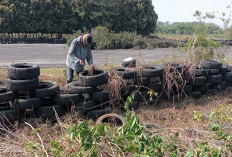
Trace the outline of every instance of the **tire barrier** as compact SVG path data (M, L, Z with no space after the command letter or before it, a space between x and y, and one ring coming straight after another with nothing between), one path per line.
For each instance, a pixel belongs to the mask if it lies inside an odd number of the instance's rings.
M162 99L171 102L175 102L180 100L185 97L189 97L195 99L199 99L202 95L207 94L215 95L220 90L224 89L232 83L232 70L231 66L215 61L203 60L199 66L188 67L180 63L167 63L163 66L144 65L139 69L125 67L113 68L109 75L106 70L98 69L91 71L84 71L79 74L79 81L75 81L68 84L67 87L60 87L50 82L41 82L38 78L40 74L40 68L36 65L29 64L25 63L21 64L13 64L8 66L8 76L5 80L5 87L0 87L0 124L7 125L26 118L56 119L56 116L60 116L70 111L71 108L83 114L88 118L97 119L103 115L111 113L112 109L112 106L124 109L125 105L127 105L129 110L133 110L139 107L139 105L146 103L149 105L158 105ZM115 76L124 82L126 86L122 86L119 95L121 95L121 100L114 104L114 102L110 101L113 97L109 91L102 87L112 83L109 80L110 75ZM127 99L132 96L134 98L130 103L125 103Z
M28 38L25 37L21 38L12 38L0 39L0 44L17 44L22 43L33 44L42 43L57 44L66 44L67 42L66 38L52 38L44 37L32 38Z

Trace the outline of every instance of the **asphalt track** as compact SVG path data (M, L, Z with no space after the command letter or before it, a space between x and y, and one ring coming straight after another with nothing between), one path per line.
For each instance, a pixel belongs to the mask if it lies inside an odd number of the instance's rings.
M64 44L11 44L1 45L0 43L0 67L5 67L10 64L15 63L31 63L40 65L42 67L64 67L65 65L66 56L68 51L68 47ZM128 49L106 50L92 50L93 58L95 66L99 66L107 64L119 65L124 58L131 57L135 58L140 62L144 64L148 64L154 61L158 61L163 58L167 55L169 56L176 55L176 57L181 57L184 55L176 48L156 48L158 49L146 50L136 50ZM228 58L232 58L232 49L231 46L228 50Z

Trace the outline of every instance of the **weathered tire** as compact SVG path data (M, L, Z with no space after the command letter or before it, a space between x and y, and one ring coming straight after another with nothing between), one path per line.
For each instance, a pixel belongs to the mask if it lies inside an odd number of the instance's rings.
M98 92L94 92L90 97L90 100L95 101L102 101L100 102L105 101L109 100L109 92L107 91L102 91Z
M212 75L208 76L207 75L206 82L211 83L220 83L222 80L222 75L220 74L216 75Z
M147 100L148 96L148 91L137 91L134 96L134 101L142 102Z
M33 109L37 109L41 106L43 101L41 100L43 99L37 98L29 98L27 99L15 99L14 103L14 107L17 109L22 110Z
M196 77L203 76L208 76L209 74L207 70L197 67L192 67L191 70L191 74Z
M203 85L206 79L206 77L204 76L198 76L200 77L195 77L193 81L193 85Z
M109 108L104 108L106 109L94 110L90 111L88 114L88 118L92 119L96 119L102 116L111 112L111 109Z
M219 73L223 75L226 74L228 69L227 70L227 65L223 64L221 70L220 68L220 72Z
M165 66L167 68L169 68L169 73L171 73L175 72L176 73L177 72L182 73L183 65L181 63L171 62L170 63L166 63Z
M124 87L121 89L121 95L124 96L130 96L136 89L137 88L133 85L128 85L130 86Z
M232 82L232 72L227 72L222 76L222 80L228 82Z
M183 88L183 92L188 95L189 94L192 92L193 86L191 85L185 85Z
M202 92L203 93L205 93L210 89L211 83L204 83L203 85L195 86L194 85L194 89Z
M1 88L0 91L0 103L12 101L14 101L14 100L16 97L15 93L11 91L9 91L8 93L6 88Z
M147 77L136 77L134 81L134 85L144 85L145 86L149 84L149 78Z
M207 92L207 94L212 94L213 95L217 94L217 90L215 89L209 89Z
M199 99L202 95L200 91L195 91L191 93L190 92L190 97L192 97L194 99Z
M89 71L84 71L79 73L80 84L86 87L94 87L99 86L105 84L107 84L108 80L108 75L106 70L102 69L94 69L93 74L95 75L91 76L87 76L89 75Z
M113 74L116 74L124 78L125 79L131 79L135 80L137 77L137 71L135 70L130 69L121 67L122 68L113 68L112 71Z
M222 63L217 61L209 60L202 60L200 64L202 68L209 69L221 69L222 67Z
M80 95L78 94L58 94L53 98L51 99L54 104L65 105L74 105L80 102L81 100Z
M139 104L137 101L132 101L132 102L128 104L129 110L132 110L138 108ZM124 110L125 104L120 104L119 106L123 108Z
M75 109L80 110L78 111L89 112L95 109L97 105L95 101L87 101L85 102L76 104L75 107Z
M5 85L8 90L13 91L32 91L38 88L39 86L39 80L40 79L36 78L29 80L14 80L7 78L5 80Z
M162 85L158 83L150 83L148 86L148 88L154 91L155 92L160 92L162 89Z
M147 65L143 65L143 68L141 69L141 73L143 77L150 77L154 78L156 77L160 77L162 78L163 76L164 68L159 66Z
M48 97L52 97L58 94L59 94L59 86L49 82L40 82L39 85L38 89L36 89L34 94L35 96L36 97L41 98Z
M220 69L210 69L210 74L212 75L216 75L220 74Z
M73 81L75 82L72 82L68 84L68 89L69 87L68 92L71 94L92 94L94 91L95 90L91 87L85 87L81 86L81 83L77 81Z
M14 110L10 110L0 111L0 125L11 124L18 120L19 120L19 115L17 110L13 109Z
M35 111L35 115L38 117L40 117L44 119L51 119L56 117L56 112L58 116L62 115L64 112L64 107L60 105L54 105L52 106L43 106L39 108L39 109ZM55 112L54 110L55 108Z
M124 119L121 115L115 114L106 114L102 116L97 119L96 124L99 124L103 123L106 118L115 118L119 120L120 122L121 120L121 126L124 126L126 123ZM115 121L114 119L113 121Z
M13 64L8 66L7 68L8 72L8 76L10 79L17 80L24 80L29 79L38 78L40 74L40 69L38 65L36 65L25 63L20 63L16 64Z

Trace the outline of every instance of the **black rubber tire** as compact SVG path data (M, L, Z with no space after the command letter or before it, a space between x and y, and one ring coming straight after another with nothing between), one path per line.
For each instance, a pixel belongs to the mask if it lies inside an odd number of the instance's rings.
M201 91L195 91L191 93L190 92L190 97L194 99L198 99L202 96Z
M105 101L109 100L109 92L107 91L102 91L98 92L94 92L90 97L90 100L95 101L102 101L100 102Z
M148 96L148 91L137 91L134 96L134 101L143 102L145 102L147 99L149 95Z
M80 84L86 87L93 87L100 86L104 84L107 84L108 82L108 75L106 70L102 69L94 69L93 72L93 74L96 74L92 76L87 76L89 75L89 71L85 70L85 71L79 73L79 76Z
M232 82L232 72L227 72L222 76L222 80L228 82Z
M96 124L102 124L105 119L111 117L113 117L113 120L111 121L115 122L115 118L116 118L121 121L121 126L127 125L126 124L126 122L122 116L117 114L106 114L102 116L97 119Z
M56 112L58 116L62 115L64 112L64 107L61 105L54 105L52 106L43 106L41 107L37 110L35 112L36 117L41 117L43 119L51 119L56 117ZM55 108L55 112L54 110Z
M77 81L73 81L75 82L72 82L68 84L68 89L69 87L68 92L71 94L92 94L94 91L95 90L91 87L85 87L81 86L81 83Z
M206 79L206 77L204 76L198 76L200 77L195 77L193 83L193 85L203 85Z
M216 95L217 94L217 90L215 89L210 89L207 91L207 95L208 94Z
M223 64L221 70L220 68L220 72L219 73L223 75L227 73L227 65L225 64Z
M226 81L223 81L219 84L221 85L221 89L225 89L227 85Z
M43 102L42 99L38 98L30 98L26 99L15 99L14 104L15 109L23 110L32 109L36 110L37 109L41 106Z
M13 64L8 66L7 68L8 72L8 76L10 79L19 80L24 80L29 79L38 78L40 74L40 69L38 65L31 64L25 63L20 63L16 64Z
M166 63L165 66L166 68L169 67L169 73L171 73L175 72L176 73L177 72L182 73L183 69L182 71L183 67L182 63L170 62L171 63Z
M182 93L178 94L176 94L169 97L169 101L172 102L174 101L175 102L180 100L184 97Z
M17 110L13 109L14 110L10 110L0 111L0 125L4 125L3 126L6 124L13 124L14 122L19 120L19 112Z
M148 86L148 88L155 92L160 92L162 89L162 85L158 83L150 83Z
M133 85L129 85L125 88L124 86L121 90L121 95L124 96L130 96L136 89L137 88Z
M29 80L12 80L8 78L6 78L5 81L5 85L8 90L13 91L32 91L38 88L39 86L39 80L40 79L36 78Z
M211 83L204 83L203 85L195 86L194 87L195 90L200 91L203 93L205 93L210 89Z
M203 76L208 76L209 74L207 70L197 67L192 67L191 70L192 75L196 77Z
M125 79L131 79L135 80L137 77L137 72L138 71L127 68L122 67L118 68L114 68L112 69L112 73L120 76L124 78Z
M141 69L141 73L143 77L149 77L153 78L158 77L162 78L163 77L164 69L163 67L151 65L143 65L143 68Z
M81 100L80 95L78 94L58 94L53 98L51 99L54 104L65 105L74 105L80 102Z
M220 70L222 69L210 69L210 74L212 75L216 75L220 74Z
M208 76L207 75L206 82L211 83L220 83L222 80L222 75L220 74L216 75L212 75Z
M185 85L183 88L183 92L188 95L189 94L192 92L193 86L191 85Z
M12 101L14 101L14 100L16 97L15 93L11 91L9 91L8 93L6 88L1 88L0 91L0 103Z
M134 81L134 85L141 85L145 86L149 84L149 78L147 77L136 77Z
M94 110L90 111L88 114L88 118L92 119L96 119L106 114L108 114L112 111L111 110L110 108L104 108L106 109Z
M222 63L217 61L209 60L202 60L200 64L202 68L209 69L221 69L222 67Z
M35 90L34 95L35 97L42 98L47 97L51 97L55 96L60 93L59 86L49 82L40 82L39 85L38 89Z
M129 109L130 111L138 108L139 104L137 101L132 101L132 102L128 104ZM126 104L120 104L119 107L123 108L125 111L125 107L124 109L125 105Z
M75 105L75 109L83 112L89 112L93 110L97 107L97 103L94 101L88 101L80 103L79 103Z

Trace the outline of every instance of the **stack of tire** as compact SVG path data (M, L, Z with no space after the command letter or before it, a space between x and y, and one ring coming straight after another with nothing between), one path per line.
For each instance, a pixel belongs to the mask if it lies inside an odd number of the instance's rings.
M12 38L0 39L0 43L3 44L11 44L26 43L30 44L41 43L59 44L64 44L68 41L64 38L50 38L46 37L30 38L22 37L24 38Z
M109 106L109 92L104 90L103 86L104 87L108 82L108 74L106 70L102 69L94 69L93 71L89 71L85 70L85 71L79 73L79 81L75 81L68 84L68 93L71 94L75 94L80 96L80 102L78 103L74 102L75 104L75 110L79 111L87 115L90 119L95 119L101 116L110 112L111 112L111 110Z
M146 83L144 82L140 85L140 89L136 94L135 96L139 98L135 98L137 99L141 99L141 95L143 95L143 97L147 98L149 104L156 104L160 101L160 97L159 97L162 91L163 81L164 68L160 66L150 65L143 65L141 71L140 69L140 73L141 79L143 79L147 80ZM150 95L148 91L152 91L152 93ZM141 91L140 93L138 92Z
M117 100L118 105L123 108L125 105L125 101L127 100L128 96L132 96L130 95L138 90L138 85L144 84L143 85L148 84L148 78L146 78L138 77L137 73L138 73L136 69L135 68L123 67L116 67L118 68L113 68L111 72L112 76L114 76L115 75L120 77L122 81L123 80L124 80L121 87L120 86L121 92L120 90L122 99L118 102ZM136 96L134 98L133 102L130 102L130 104L128 104L129 109L131 110L137 108L139 103L137 102L140 101L144 101L147 99L142 96L142 92L140 98Z
M36 65L32 65L25 63L21 63L19 64L15 64L9 65L7 69L8 71L8 76L5 80L5 85L8 91L12 91L16 94L16 98L14 101L14 108L19 112L20 116L20 117L27 113L26 111L30 111L29 113L33 114L32 112L36 110L41 106L42 102L41 98L36 98L32 96L32 92L39 87L39 80L38 78L40 74L40 70L38 66Z
M183 64L176 62L170 62L165 64L165 68L163 84L163 90L161 94L161 98L166 99L173 102L173 101L177 101L184 97L186 94L186 96L190 94L192 91L192 85L187 83L188 81L189 76L187 68Z
M54 108L59 116L63 111L62 106L59 105L61 104L54 105L51 103L49 104L45 102L53 99L50 99L59 92L59 86L55 86L51 83L47 82L39 82L38 76L39 78L40 74L40 69L38 65L36 65L25 63L18 63L20 64L15 64L9 65L7 69L8 71L8 76L5 80L5 86L7 90L14 93L15 94L14 107L18 112L21 119L22 120L29 118L41 117L46 119L49 118L54 118L55 114Z
M19 120L19 114L17 110L13 107L13 103L16 97L15 93L11 91L6 91L8 90L4 87L1 87L0 90L0 125L3 126L10 124L13 124L14 122Z

